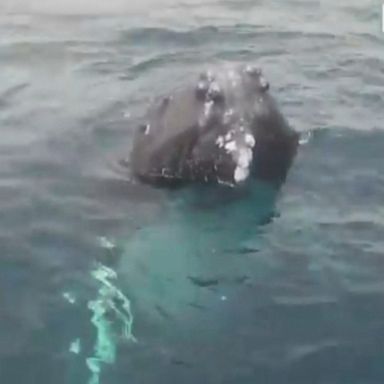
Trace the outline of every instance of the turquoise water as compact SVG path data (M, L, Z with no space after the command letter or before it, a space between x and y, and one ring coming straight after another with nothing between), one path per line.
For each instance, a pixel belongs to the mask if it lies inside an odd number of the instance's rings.
M227 0L143 1L134 5L120 0L110 2L21 0L0 6L0 384L151 384L155 383L260 384L382 384L384 380L384 241L383 94L384 54L380 3L373 1L271 1ZM133 184L118 162L129 154L134 124L153 96L160 95L211 64L224 61L252 62L261 66L286 117L302 134L302 144L285 186L278 193L255 181L240 197L209 190L161 191Z

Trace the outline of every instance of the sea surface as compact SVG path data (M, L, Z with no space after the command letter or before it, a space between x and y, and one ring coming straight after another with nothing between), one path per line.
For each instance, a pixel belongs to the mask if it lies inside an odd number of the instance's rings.
M0 384L384 384L384 35L381 31L381 3L371 0L186 0L98 1L52 0L0 0ZM301 146L287 180L279 192L255 180L246 196L236 199L195 190L165 191L136 184L121 163L128 159L135 125L150 101L197 75L200 71L222 62L253 63L262 67L273 94L291 125L301 132Z

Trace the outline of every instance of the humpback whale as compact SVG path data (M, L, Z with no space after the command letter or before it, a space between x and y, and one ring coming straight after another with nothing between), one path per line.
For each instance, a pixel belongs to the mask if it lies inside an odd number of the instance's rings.
M245 183L251 176L278 186L284 181L297 150L299 135L288 123L270 92L269 85L260 68L252 65L225 65L201 73L196 79L160 98L149 107L135 133L131 158L132 172L139 180L153 185L173 187L196 183L223 184L234 187Z

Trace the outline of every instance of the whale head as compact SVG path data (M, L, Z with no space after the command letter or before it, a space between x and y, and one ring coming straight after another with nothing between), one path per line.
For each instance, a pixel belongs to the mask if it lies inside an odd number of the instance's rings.
M298 135L290 126L279 110L269 91L269 84L259 68L248 65L220 67L214 71L208 70L200 74L194 82L173 92L150 107L141 126L137 133L132 154L132 163L135 174L144 181L174 185L196 182L216 183L234 186L244 184L252 174L273 183L280 184L285 178L297 148Z

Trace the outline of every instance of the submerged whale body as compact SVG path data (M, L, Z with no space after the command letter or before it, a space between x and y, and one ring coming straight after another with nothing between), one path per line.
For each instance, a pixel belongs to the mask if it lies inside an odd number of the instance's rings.
M278 186L284 181L297 149L298 141L298 133L292 129L280 111L269 91L269 84L257 67L247 65L222 67L201 74L198 79L162 98L150 106L141 125L136 130L131 157L132 171L137 178L144 182L160 186L180 186L193 183L223 184L233 186L242 185L252 176Z

